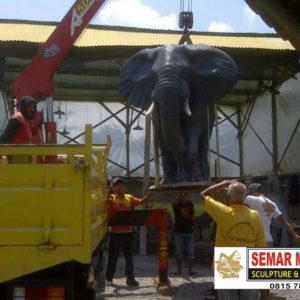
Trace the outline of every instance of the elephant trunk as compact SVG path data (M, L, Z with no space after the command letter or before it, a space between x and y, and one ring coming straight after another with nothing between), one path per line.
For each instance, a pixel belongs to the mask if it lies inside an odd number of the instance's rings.
M162 134L164 141L169 149L170 152L177 156L178 155L184 152L185 147L184 144L181 134L181 130L179 120L179 118L174 116L169 116L171 115L166 116L164 108L160 108L160 115Z
M170 72L165 72L162 76L158 77L156 89L156 98L161 125L161 130L165 145L167 145L168 149L174 156L178 162L184 157L185 149L184 139L182 133L182 127L181 120L191 115L191 112L188 101L189 97L189 89L182 77L177 74L174 71Z

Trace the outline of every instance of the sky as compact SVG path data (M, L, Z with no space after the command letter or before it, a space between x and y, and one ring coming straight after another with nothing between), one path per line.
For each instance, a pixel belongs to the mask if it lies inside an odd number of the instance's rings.
M144 28L179 30L178 23L178 17L180 10L180 3L183 2L185 10L188 10L188 4L192 3L191 9L194 16L194 24L192 30L197 31L242 32L252 32L265 33L276 32L269 27L249 8L244 0L140 0L107 0L105 5L96 16L92 23L106 25L130 26ZM1 0L0 19L17 19L47 21L60 21L64 16L76 0L11 0L7 1Z

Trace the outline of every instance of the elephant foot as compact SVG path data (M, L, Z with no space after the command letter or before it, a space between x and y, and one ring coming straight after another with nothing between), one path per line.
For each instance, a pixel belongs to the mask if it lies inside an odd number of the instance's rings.
M177 183L178 181L178 177L176 176L164 176L162 180L161 184L170 184Z
M182 176L178 176L178 182L188 182L189 181L189 177L186 175L180 175Z
M186 181L191 182L197 182L201 180L201 174L197 173L192 173L191 175L190 173L188 177L187 175Z
M199 179L199 181L209 181L209 177L207 176L201 176Z
M208 177L204 176L200 176L202 175L198 173L196 174L187 174L179 176L174 175L170 176L164 176L161 182L162 185L174 184L179 183L195 183L204 182L208 182Z
M178 183L182 183L186 184L191 183L196 183L200 181L200 176L198 175L184 174L186 175L179 176L178 179Z
M193 182L198 182L199 181L199 177L198 176L194 176L189 178L191 179L188 181Z
M187 175L189 176L181 177L180 183L187 184L191 184L193 187L196 184L205 185L209 184L209 178L199 173L195 173L191 174Z

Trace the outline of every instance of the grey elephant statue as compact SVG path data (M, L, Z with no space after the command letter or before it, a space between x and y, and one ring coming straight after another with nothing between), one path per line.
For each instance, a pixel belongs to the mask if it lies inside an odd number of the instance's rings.
M155 133L158 140L162 158L162 164L164 173L163 184L170 184L188 182L193 183L207 181L209 177L209 165L208 161L209 141L215 119L214 112L214 103L226 95L233 87L238 79L238 67L230 56L221 50L202 44L196 45L168 45L152 49L144 49L133 55L122 68L119 77L118 87L121 94L127 98L130 104L144 110L153 111L153 116L155 127Z

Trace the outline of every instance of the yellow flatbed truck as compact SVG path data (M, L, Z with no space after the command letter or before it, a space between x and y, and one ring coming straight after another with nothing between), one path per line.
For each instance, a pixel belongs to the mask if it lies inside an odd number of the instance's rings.
M2 157L0 167L0 300L12 299L25 300L37 299L41 300L78 299L82 300L95 298L95 286L99 289L105 285L105 267L107 243L107 158L110 147L110 138L106 139L108 144L95 146L92 143L92 126L86 124L85 143L81 145L0 145L0 158ZM57 163L37 163L39 156L60 158ZM20 157L19 162L7 163L5 158ZM30 163L21 160L25 157L30 158Z

